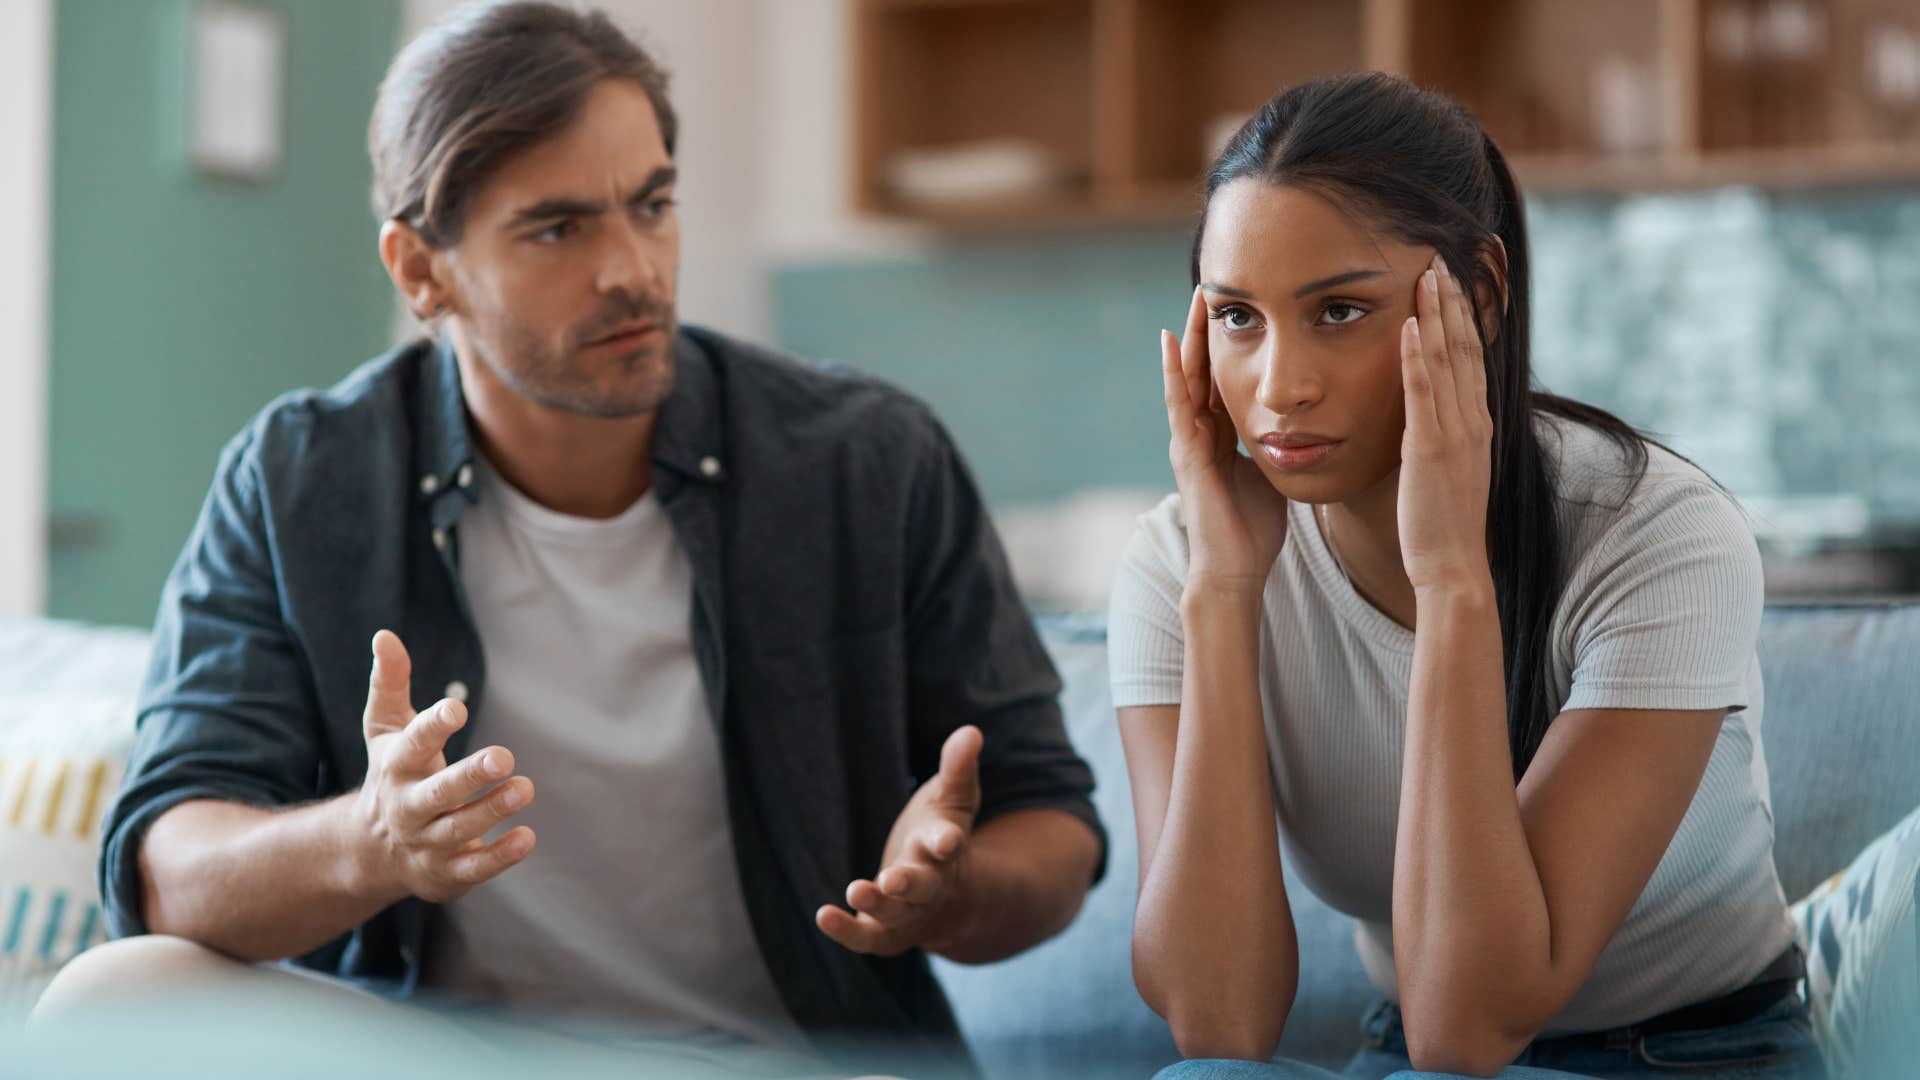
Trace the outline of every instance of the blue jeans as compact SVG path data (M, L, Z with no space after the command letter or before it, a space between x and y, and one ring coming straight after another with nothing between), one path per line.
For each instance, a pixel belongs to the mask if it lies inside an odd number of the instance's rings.
M1593 1036L1539 1040L1528 1046L1497 1080L1609 1080L1668 1076L1707 1080L1822 1080L1825 1073L1804 1003L1791 997L1744 1022L1721 1028L1647 1035L1625 1029ZM1364 1023L1365 1043L1340 1075L1305 1063L1283 1060L1271 1062L1188 1060L1161 1071L1155 1080L1442 1080L1450 1075L1412 1070L1398 1008L1383 1000L1370 1011Z

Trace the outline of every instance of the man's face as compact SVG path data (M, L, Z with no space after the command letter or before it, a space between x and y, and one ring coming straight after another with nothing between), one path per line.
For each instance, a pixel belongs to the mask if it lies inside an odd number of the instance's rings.
M592 91L570 126L508 161L473 194L460 242L441 254L465 346L503 382L524 397L562 412L599 418L631 417L653 411L672 388L679 226L673 198L676 175L651 104L642 88L623 80L607 80Z

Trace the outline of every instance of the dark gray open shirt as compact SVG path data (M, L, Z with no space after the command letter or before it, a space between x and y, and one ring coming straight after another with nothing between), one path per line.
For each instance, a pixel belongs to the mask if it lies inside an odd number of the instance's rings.
M859 1033L937 1053L956 1044L954 1021L921 953L883 960L846 952L813 926L813 911L877 868L891 823L917 784L936 773L943 739L963 723L982 727L983 820L1017 808L1058 807L1102 831L1089 798L1093 778L1066 740L1056 699L1059 686L968 473L943 429L920 402L867 376L818 368L689 326L675 341L676 386L661 410L654 452L656 490L694 567L693 645L720 735L739 872L759 947L786 1004L803 1028L827 1039ZM412 689L417 707L462 689L476 715L486 708L486 653L468 614L457 568L460 513L473 502L469 427L451 347L422 340L369 362L331 390L290 393L274 402L226 447L201 516L165 586L127 780L108 818L100 878L111 927L118 936L143 932L136 852L148 825L181 800L209 797L273 808L334 796L361 784L368 764L361 728L374 631L398 631L413 655ZM432 905L408 899L298 962L391 993L414 991ZM579 828L645 828L615 807ZM451 761L467 752L464 729L446 749Z

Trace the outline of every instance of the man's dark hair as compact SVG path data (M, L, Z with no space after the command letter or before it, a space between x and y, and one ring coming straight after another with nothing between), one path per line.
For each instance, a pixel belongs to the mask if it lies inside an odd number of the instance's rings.
M604 14L537 2L507 2L465 8L433 26L401 50L381 84L369 128L369 150L373 166L373 204L379 219L408 223L433 247L457 244L472 193L509 158L567 127L597 84L609 79L623 79L638 85L651 101L669 156L674 152L678 122L667 97L667 73Z

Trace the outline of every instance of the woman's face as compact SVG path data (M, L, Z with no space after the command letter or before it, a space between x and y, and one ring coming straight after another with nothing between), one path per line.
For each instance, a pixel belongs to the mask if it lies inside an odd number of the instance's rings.
M1399 349L1402 322L1414 312L1415 285L1436 252L1431 247L1405 245L1370 230L1365 222L1310 190L1245 177L1220 188L1211 201L1199 254L1201 287L1209 315L1208 340L1213 376L1243 444L1274 487L1288 498L1315 503L1345 501L1392 477L1399 466L1405 415Z

